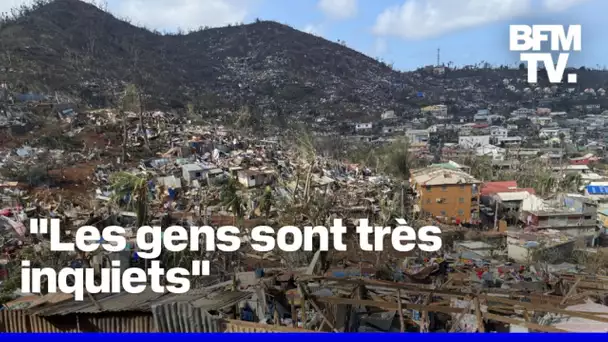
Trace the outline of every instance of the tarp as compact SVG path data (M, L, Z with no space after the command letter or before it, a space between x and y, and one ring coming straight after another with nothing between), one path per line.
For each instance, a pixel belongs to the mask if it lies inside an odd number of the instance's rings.
M608 332L608 323L591 320L577 317L560 317L552 325L553 327L571 332ZM586 302L588 303L566 307L566 310L572 311L591 312L598 313L600 317L608 318L608 307L603 305L590 302Z
M586 187L587 192L592 195L599 194L608 194L608 186L592 186L590 185Z

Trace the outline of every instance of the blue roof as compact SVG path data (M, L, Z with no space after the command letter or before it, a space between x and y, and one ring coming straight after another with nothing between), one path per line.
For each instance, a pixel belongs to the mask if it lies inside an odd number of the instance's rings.
M588 186L586 187L588 194L608 194L608 186Z

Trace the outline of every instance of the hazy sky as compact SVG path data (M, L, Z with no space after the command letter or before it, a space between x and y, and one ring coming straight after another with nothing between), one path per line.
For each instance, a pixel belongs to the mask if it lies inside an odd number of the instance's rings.
M203 26L222 26L229 23L249 22L257 18L282 22L301 30L316 34L332 41L343 40L350 47L374 57L379 57L402 69L411 69L436 62L437 48L441 48L441 61L446 63L451 61L458 65L473 64L482 60L495 64L514 64L519 58L508 50L508 25L520 23L537 24L557 23L562 24L581 24L583 30L582 53L572 56L571 66L586 66L606 65L608 22L603 17L608 11L608 1L604 0L106 0L88 0L105 4L110 11L117 16L130 18L133 22L163 31L175 31L178 27L184 29ZM4 11L27 0L0 0L0 10Z

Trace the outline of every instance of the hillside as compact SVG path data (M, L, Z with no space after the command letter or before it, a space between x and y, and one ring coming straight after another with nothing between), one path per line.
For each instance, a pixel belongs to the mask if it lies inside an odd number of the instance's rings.
M223 102L232 106L248 103L297 111L307 107L333 107L355 111L388 106L392 99L391 89L400 89L402 75L383 64L351 49L275 22L263 21L246 25L203 30L185 35L161 35L130 25L91 5L75 0L56 0L5 26L0 32L0 42L5 51L0 64L11 69L8 78L23 85L24 90L57 90L81 93L85 82L95 82L106 90L117 88L123 82L134 82L144 86L153 95L178 104L191 99L201 102Z
M263 21L245 25L201 30L183 35L162 35L132 25L79 0L54 0L0 26L0 70L4 71L2 76L15 92L57 92L75 95L93 105L108 106L127 83L135 83L148 92L155 104L181 108L191 102L202 110L223 107L237 109L247 104L262 112L278 115L285 113L337 113L342 118L349 115L376 114L388 109L402 110L420 105L414 100L418 91L424 91L429 102L443 97L453 99L482 98L485 105L504 100L519 101L522 95L507 93L501 85L504 78L524 78L523 70L459 70L440 77L419 72L403 73L347 47L275 22ZM579 87L605 87L608 79L605 72L589 72L579 76ZM462 91L472 85L476 91Z

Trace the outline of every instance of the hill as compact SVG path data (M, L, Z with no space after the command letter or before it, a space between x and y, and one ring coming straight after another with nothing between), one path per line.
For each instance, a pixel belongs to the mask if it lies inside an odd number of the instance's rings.
M85 96L90 94L86 85L93 81L106 91L118 90L121 83L134 82L144 86L148 92L168 103L180 104L193 99L207 105L220 103L232 106L237 106L247 103L296 111L320 107L357 111L388 106L393 99L390 89L400 89L403 76L384 64L346 47L272 21L260 21L250 24L230 27L206 29L184 35L161 35L129 24L89 4L76 0L56 0L38 8L7 24L0 30L0 42L4 50L0 64L13 71L7 76L26 90L48 91L55 90L67 91Z
M87 3L76 0L40 0L44 2L14 19L3 22L0 28L0 64L5 82L16 92L64 93L76 96L93 105L109 106L127 83L136 83L148 93L156 105L183 108L190 102L202 110L226 107L236 109L246 105L271 115L333 113L343 118L349 115L376 114L389 109L401 111L421 104L415 99L418 91L425 91L428 101L459 98L482 102L481 106L505 100L519 101L523 95L506 91L502 85L503 78L525 78L524 70L483 69L459 70L440 76L422 72L400 73L387 65L347 47L273 21L260 21L250 24L198 30L187 34L164 35L134 26ZM579 87L606 87L607 73L589 71L579 77Z

